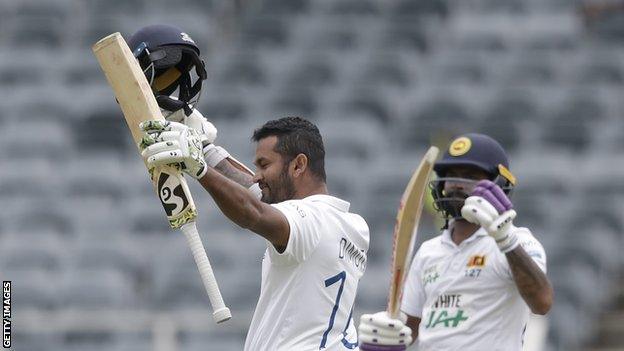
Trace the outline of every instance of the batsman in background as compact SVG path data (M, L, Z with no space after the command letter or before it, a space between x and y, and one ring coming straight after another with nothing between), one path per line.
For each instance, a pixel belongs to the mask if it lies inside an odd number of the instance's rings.
M435 164L434 169L438 177L430 183L436 209L447 219L442 234L423 243L414 258L406 282L401 308L405 314L401 320L390 319L385 312L362 316L359 328L361 350L405 350L410 343L417 341L420 350L487 350L518 351L522 350L523 338L530 311L543 316L550 310L553 299L553 290L546 276L546 255L542 246L527 228L515 227L512 222L516 215L509 197L516 181L510 170L507 155L498 142L488 136L480 134L466 134L453 140L442 159Z
M366 268L369 234L368 226L361 216L349 212L349 203L328 194L324 164L325 153L322 138L317 127L303 118L288 117L268 122L254 132L252 139L257 143L254 163L256 167L255 174L231 157L226 150L213 144L216 129L195 110L191 98L195 90L184 78L190 67L181 65L176 57L177 45L188 46L190 36L168 26L146 27L131 38L130 43L150 79L150 65L155 71L152 83L161 107L172 112L166 123L150 121L141 126L146 134L142 143L143 155L148 165L179 164L188 175L199 180L225 215L235 223L258 234L267 240L267 248L263 259L261 292L246 340L245 351L333 350L357 350L357 332L352 320L352 310L359 280ZM169 96L175 89L165 88L170 84L177 84L180 91L177 100ZM196 67L202 61L194 59Z

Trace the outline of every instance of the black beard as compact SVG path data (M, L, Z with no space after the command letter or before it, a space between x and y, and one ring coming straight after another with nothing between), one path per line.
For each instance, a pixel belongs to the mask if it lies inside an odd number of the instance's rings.
M272 197L271 192L266 196L263 194L260 201L270 204L282 202L288 200L293 199L295 195L295 188L294 183L290 177L288 173L288 168L285 166L283 171L280 175L276 185L269 187L269 191L276 191Z

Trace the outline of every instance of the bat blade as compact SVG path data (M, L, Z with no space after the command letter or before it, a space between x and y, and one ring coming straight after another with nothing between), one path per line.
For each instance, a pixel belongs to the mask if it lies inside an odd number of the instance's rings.
M120 33L113 33L94 44L92 49L116 97L132 135L135 145L139 146L143 133L139 127L139 123L150 120L156 120L165 121L148 82L136 59ZM187 184L179 168L172 166L162 166L148 169L153 186L162 204L171 227L182 231L186 237L212 305L213 311L213 317L217 323L231 318L231 312L225 305L196 227L197 210Z
M420 164L412 176L402 196L397 214L394 232L394 237L392 267L392 276L389 290L387 311L392 318L398 318L401 300L404 282L408 271L416 236L416 232L421 215L424 201L424 196L432 169L439 152L438 148L432 146L425 154Z

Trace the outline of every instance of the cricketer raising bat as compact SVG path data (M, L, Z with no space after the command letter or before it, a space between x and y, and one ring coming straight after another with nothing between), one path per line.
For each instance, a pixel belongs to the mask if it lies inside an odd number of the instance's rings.
M416 236L416 232L422 211L424 196L429 178L439 151L437 147L432 146L425 154L420 164L412 176L402 196L398 210L394 232L393 256L392 265L392 274L388 299L387 311L391 318L398 319L402 294L407 271L408 271Z
M150 86L140 66L120 33L114 33L100 40L93 45L92 49L107 79L122 110L136 145L140 144L143 134L139 127L140 123L147 120L164 120ZM198 268L213 309L213 318L218 323L231 319L231 312L225 305L217 284L214 274L197 230L196 223L197 211L187 184L180 170L172 165L148 169L152 182L165 210L170 226L174 229L180 229L185 235Z

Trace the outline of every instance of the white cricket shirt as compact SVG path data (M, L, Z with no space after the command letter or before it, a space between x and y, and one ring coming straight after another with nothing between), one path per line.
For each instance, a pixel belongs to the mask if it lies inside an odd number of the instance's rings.
M291 228L286 250L281 254L276 251L272 244L268 244L263 261L261 292L247 336L244 351L255 351L357 350L357 334L351 316L359 279L365 271L369 244L369 227L361 216L349 212L349 203L329 195L315 195L299 200L290 200L272 205L285 215Z
M409 315L421 318L417 340L420 351L438 350L487 351L521 351L524 333L529 316L530 310L522 298L513 280L512 273L505 256L498 248L493 238L489 235L481 228L458 246L452 241L449 230L444 230L441 235L423 243L413 260L406 282L401 309ZM527 228L514 228L524 249L544 272L546 271L546 257L544 249Z

